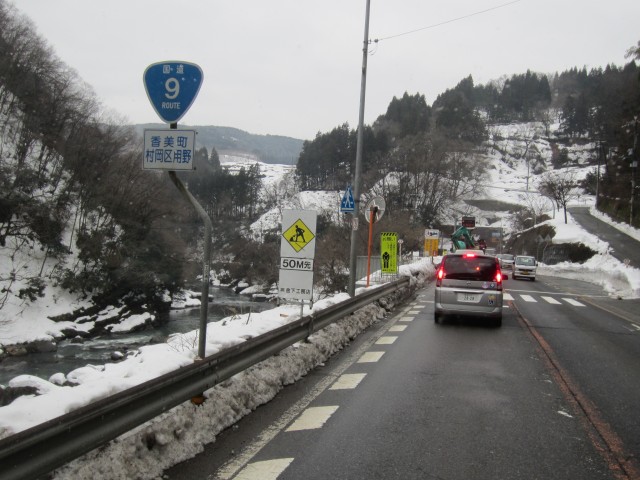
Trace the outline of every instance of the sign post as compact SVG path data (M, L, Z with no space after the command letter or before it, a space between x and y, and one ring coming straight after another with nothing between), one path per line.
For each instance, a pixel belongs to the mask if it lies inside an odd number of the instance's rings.
M313 266L315 253L317 212L313 210L282 210L282 229L278 291L278 296L282 298L300 300L303 304L305 300L312 301L313 283Z
M208 313L212 223L207 213L176 175L176 170L193 170L193 154L195 150L195 130L177 130L177 123L185 114L197 96L203 79L203 73L199 66L190 62L165 61L149 65L143 75L143 81L147 95L155 111L164 122L170 124L170 130L144 130L144 140L143 169L160 170L167 170L170 178L183 196L194 208L203 221L205 229L203 269L198 346L198 358L203 359L206 355L206 336ZM195 403L201 403L205 397L199 396L191 400Z
M380 197L375 197L367 203L365 210L365 217L369 223L368 249L367 264L367 276L366 287L370 287L370 267L372 244L373 228L373 224L383 216L386 206L384 198Z

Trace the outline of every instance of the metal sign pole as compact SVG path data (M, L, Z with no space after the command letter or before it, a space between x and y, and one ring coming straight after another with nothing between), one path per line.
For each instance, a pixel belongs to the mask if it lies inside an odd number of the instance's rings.
M205 358L206 354L206 336L208 316L208 304L209 294L211 243L212 233L212 222L208 215L204 209L177 176L175 171L169 171L168 173L171 180L183 196L194 208L204 223L205 228L204 237L204 248L203 271L200 314L198 352L199 359ZM170 124L170 129L177 129L177 123Z

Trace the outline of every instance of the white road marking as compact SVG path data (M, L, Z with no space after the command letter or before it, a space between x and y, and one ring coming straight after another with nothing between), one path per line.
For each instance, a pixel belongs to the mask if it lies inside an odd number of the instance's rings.
M404 331L407 327L406 325L393 325L387 330L390 332L400 332Z
M551 304L560 304L562 303L552 297L544 296L541 297L547 302Z
M367 352L363 354L357 362L358 363L373 363L379 361L382 356L383 356L385 352L371 351L372 352Z
M566 412L562 410L559 410L558 413L569 418L574 418L573 416Z
M409 322L413 321L415 317L411 316L404 316L398 319L399 322Z
M359 383L363 380L366 374L345 374L341 375L338 379L328 390L331 390L353 389L357 387Z
M640 326L636 324L632 323L631 324L631 325L635 330L640 331Z
M241 470L235 478L235 480L276 480L281 473L290 465L294 458L283 458L279 459L276 459L251 463Z
M571 298L563 298L563 300L570 304L574 306L585 307L585 305Z
M521 298L527 302L533 302L537 303L537 299L536 301L532 296L528 295L520 295Z
M398 337L394 336L383 336L378 339L375 343L375 344L382 345L386 345L393 344Z
M503 299L509 301L513 301L514 299L514 297L508 293L504 293L503 295Z
M338 406L325 406L323 407L311 407L306 409L290 427L285 430L286 432L295 431L315 429L321 428L338 408Z
M421 313L421 311L419 310L412 310L407 313L410 315L417 315Z

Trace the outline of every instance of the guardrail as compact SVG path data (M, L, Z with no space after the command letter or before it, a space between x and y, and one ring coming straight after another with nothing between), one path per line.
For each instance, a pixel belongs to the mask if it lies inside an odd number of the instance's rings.
M100 446L145 422L207 390L253 365L306 338L313 333L368 304L405 286L409 281L408 276L398 280L368 291L313 314L205 358L197 362L98 401L4 439L0 440L0 480L21 480L39 477Z

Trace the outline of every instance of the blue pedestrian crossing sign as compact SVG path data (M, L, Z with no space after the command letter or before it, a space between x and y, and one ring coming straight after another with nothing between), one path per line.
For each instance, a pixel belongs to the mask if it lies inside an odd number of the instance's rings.
M200 67L194 63L175 61L165 61L149 65L144 72L143 79L147 95L153 107L162 120L167 123L177 123L185 114L193 102L199 91L203 77L203 73Z
M350 184L346 190L341 202L340 208L340 212L355 212L355 204L352 190Z

